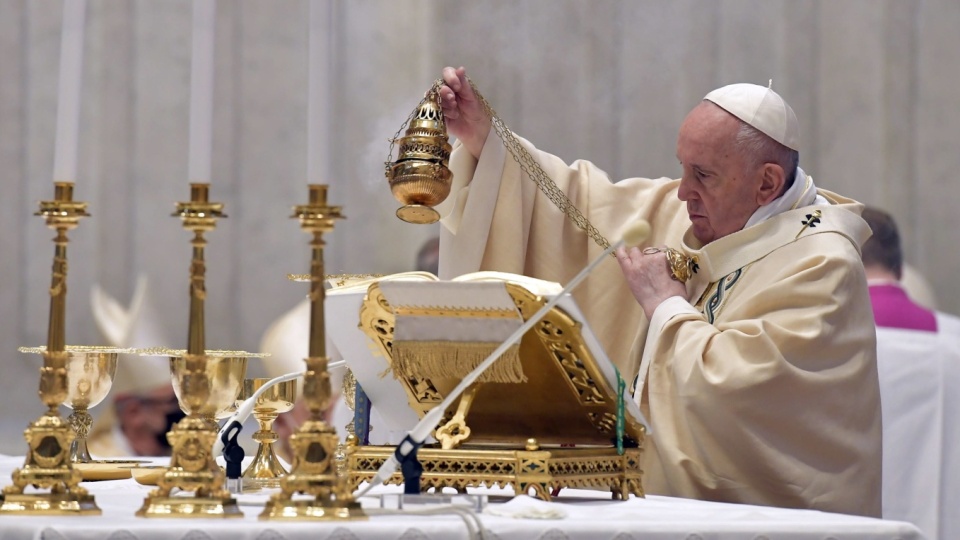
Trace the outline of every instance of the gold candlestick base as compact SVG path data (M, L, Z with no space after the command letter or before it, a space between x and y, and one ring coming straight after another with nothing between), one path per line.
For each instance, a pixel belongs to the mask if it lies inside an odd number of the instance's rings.
M102 513L94 499L85 488L80 487L81 473L70 466L69 450L75 435L70 425L59 416L48 413L31 423L24 433L30 448L24 466L12 472L13 485L4 487L0 509L0 514L65 515L98 515ZM23 493L27 486L52 490L48 493Z
M339 441L335 430L322 421L309 420L305 423L298 432L290 437L295 455L294 471L281 480L281 491L270 498L260 516L261 520L299 520L308 519L333 521L367 519L358 502L354 500L345 478L339 475L336 468L335 455ZM294 499L295 494L310 495L310 499Z
M198 417L186 417L168 435L172 448L171 465L157 482L158 489L152 491L136 514L139 517L242 517L240 509L228 490L224 489L224 473L216 463L208 449L212 447L218 433L205 420ZM195 497L170 496L174 487L187 491L195 491Z
M205 348L205 310L206 290L205 233L214 230L217 220L225 216L222 203L209 202L209 183L190 183L191 201L177 203L177 210L173 215L180 218L185 229L193 233L189 291L190 305L187 348L185 352L169 351L173 387L181 407L188 415L166 435L172 449L170 465L158 481L158 488L150 493L136 514L140 517L243 517L235 501L225 486L225 476L213 457L213 445L217 435L217 426L213 418L220 412L234 405L242 386L247 353L215 354ZM194 497L170 496L173 488L194 492Z

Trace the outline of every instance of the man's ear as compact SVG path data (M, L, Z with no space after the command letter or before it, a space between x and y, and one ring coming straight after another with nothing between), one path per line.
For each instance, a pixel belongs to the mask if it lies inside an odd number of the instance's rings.
M773 163L766 163L761 166L760 172L761 176L756 201L759 206L764 206L771 203L783 193L785 187L786 177L783 169L780 165Z

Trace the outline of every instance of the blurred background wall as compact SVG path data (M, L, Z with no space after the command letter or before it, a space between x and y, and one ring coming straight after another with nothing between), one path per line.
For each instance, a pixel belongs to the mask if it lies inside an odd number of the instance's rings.
M941 310L960 312L960 292L952 280L960 265L958 237L960 190L951 178L960 168L960 54L960 4L955 0L721 0L642 1L638 0L330 0L326 20L331 58L324 78L330 94L327 122L330 198L348 217L328 236L327 271L393 273L412 269L417 248L438 229L405 224L393 216L396 206L381 171L391 137L445 65L463 65L508 125L535 144L570 161L586 157L607 170L612 178L676 176L675 135L685 114L707 91L730 82L772 83L794 107L802 127L801 164L821 186L889 210L901 224L908 258L933 283ZM67 335L70 344L103 343L90 314L89 290L96 282L126 304L139 274L148 274L156 307L178 342L160 345L185 346L189 236L171 215L175 202L189 199L187 180L191 11L189 0L89 0L87 16L77 199L88 202L91 215L71 235ZM309 6L307 0L220 0L217 19L212 199L225 203L228 215L208 237L207 343L209 347L254 350L265 327L304 296L306 286L286 281L285 274L307 272L308 238L289 217L291 205L305 203ZM0 349L3 365L0 452L23 453L22 428L43 409L36 397L38 358L17 354L17 346L45 343L53 233L33 214L38 200L51 198L62 4L60 0L0 0Z

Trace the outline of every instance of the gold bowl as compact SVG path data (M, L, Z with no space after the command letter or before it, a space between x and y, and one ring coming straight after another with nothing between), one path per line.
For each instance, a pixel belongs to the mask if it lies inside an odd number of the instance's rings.
M277 414L289 411L293 408L297 393L297 379L277 383L258 397L254 407L254 414ZM240 401L248 399L265 384L272 379L269 378L249 378L244 380Z
M173 388L182 409L188 414L193 414L203 417L213 418L234 406L242 387L247 363L247 356L217 356L208 351L200 369L195 370L189 367L192 361L189 355L175 356L170 357L171 376ZM188 387L190 392L184 392Z
M118 352L107 352L103 349L89 349L68 347L69 359L67 365L68 396L63 404L75 410L82 409L88 409L97 405L107 396L111 387L116 373L118 356Z

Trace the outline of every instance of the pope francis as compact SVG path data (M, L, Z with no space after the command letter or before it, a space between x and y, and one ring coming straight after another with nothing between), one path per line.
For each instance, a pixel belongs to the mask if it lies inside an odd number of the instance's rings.
M633 395L653 427L645 450L644 483L647 493L720 501L814 509L879 517L881 477L881 423L874 323L858 248L871 232L860 216L861 204L815 186L812 178L799 167L799 128L790 106L769 87L736 83L710 92L686 117L679 132L676 155L683 168L680 180L633 178L612 183L604 172L584 160L569 165L520 139L520 143L599 232L616 240L631 223L646 218L653 230L645 245L617 251L617 260L604 261L574 295L617 369L633 382ZM603 251L532 183L491 129L491 120L468 82L464 69L444 68L440 97L449 132L458 138L450 163L455 177L452 193L440 208L442 219L440 275L445 278L480 270L500 270L564 283ZM672 278L665 248L675 248L690 258L691 277L684 283Z

